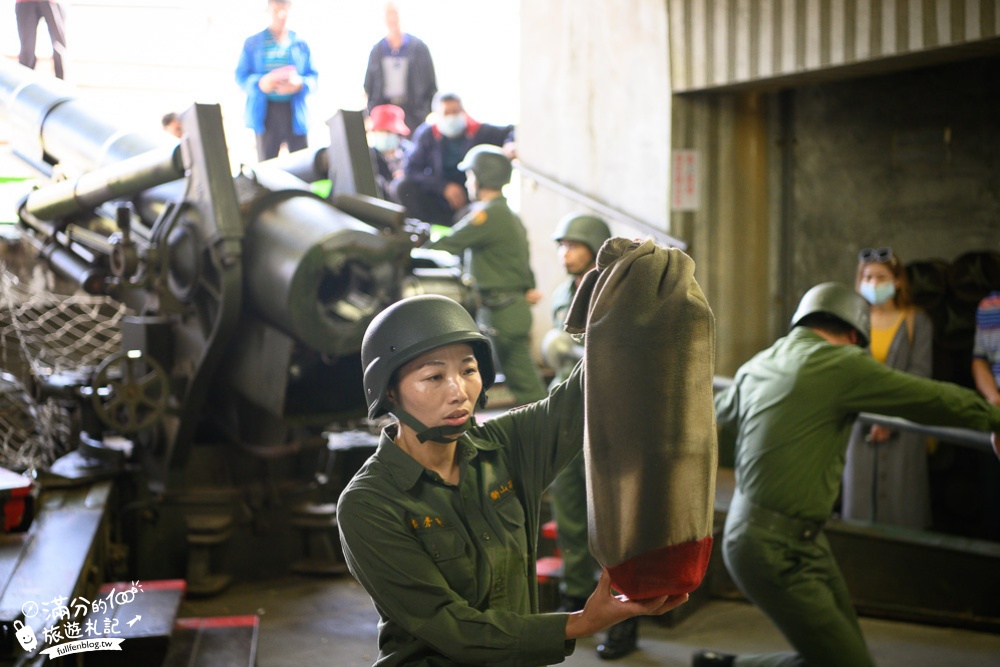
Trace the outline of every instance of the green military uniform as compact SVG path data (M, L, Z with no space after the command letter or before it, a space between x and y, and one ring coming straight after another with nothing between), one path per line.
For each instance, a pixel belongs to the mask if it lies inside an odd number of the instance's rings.
M534 275L530 267L528 237L521 220L509 207L504 197L500 196L487 202L478 203L454 228L452 234L429 244L428 248L442 250L458 255L469 249L471 257L467 268L475 281L480 300L479 323L491 340L507 385L520 406L546 396L545 388L530 351L531 310L525 296L526 291L535 287Z
M536 553L541 496L560 468L581 451L583 436L583 365L547 399L496 418L466 433L458 440L461 473L458 486L447 485L437 474L424 468L394 444L392 432L384 431L377 451L358 472L338 500L338 517L345 556L351 571L370 594L380 616L378 665L544 665L562 662L572 652L576 642L564 640L567 614L537 614Z
M551 298L552 302L553 328L561 331L568 311L576 291L576 276L573 276L555 288ZM560 367L556 368L554 377L550 385L550 389L567 378L576 362L565 361Z
M814 665L856 667L873 664L858 624L849 593L822 530L837 498L849 435L857 413L869 412L900 417L921 423L994 431L1000 430L1000 411L966 388L900 373L872 359L861 348L851 345L833 345L809 328L799 327L739 368L732 386L715 397L721 438L735 440L736 491L726 520L723 547L725 564L742 591L772 619L799 653L738 656L736 665Z
M558 543L563 561L563 575L560 585L562 594L579 602L588 598L594 589L600 566L590 553L588 545L588 525L585 459L582 453L572 460L556 479L551 489L551 501L558 527ZM552 304L554 327L560 331L576 290L576 278L572 277L556 288L552 296ZM550 390L567 378L572 368L565 365L557 369Z

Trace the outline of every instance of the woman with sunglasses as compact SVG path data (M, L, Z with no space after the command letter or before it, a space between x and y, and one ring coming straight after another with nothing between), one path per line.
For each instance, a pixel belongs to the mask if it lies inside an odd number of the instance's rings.
M924 529L930 525L930 504L925 437L916 433L897 431L878 425L863 425L855 424L848 450L844 476L842 516L846 518ZM870 304L871 328L870 352L872 357L892 368L923 377L931 377L933 328L930 318L911 302L909 284L904 264L891 248L865 248L860 252L855 285L856 289Z

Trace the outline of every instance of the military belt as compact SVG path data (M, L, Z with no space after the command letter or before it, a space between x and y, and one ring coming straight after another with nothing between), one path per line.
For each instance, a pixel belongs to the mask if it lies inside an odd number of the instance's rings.
M795 518L757 505L743 497L735 497L731 509L735 509L735 513L754 526L789 538L810 541L815 540L823 529L826 521L815 521Z

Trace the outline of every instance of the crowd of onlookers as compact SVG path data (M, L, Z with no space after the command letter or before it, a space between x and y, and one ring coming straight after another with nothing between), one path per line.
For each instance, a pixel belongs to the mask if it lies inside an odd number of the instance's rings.
M469 203L464 175L457 165L474 145L489 144L503 147L508 157L513 157L514 126L500 126L479 122L466 112L459 94L439 91L431 51L421 39L402 30L398 8L391 2L385 5L386 35L371 48L364 78L367 130L380 196L405 206L410 217L451 227L463 216ZM268 0L270 25L245 40L236 70L236 80L246 94L245 122L256 134L259 160L275 158L281 150L295 151L307 146L307 101L318 80L308 43L287 26L291 4L288 0Z

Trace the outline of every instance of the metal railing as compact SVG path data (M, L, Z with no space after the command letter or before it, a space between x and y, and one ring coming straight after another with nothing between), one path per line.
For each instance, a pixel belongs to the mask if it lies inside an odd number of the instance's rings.
M922 425L905 419L871 413L859 413L857 420L864 424L878 424L892 429L910 431L937 438L943 441L993 454L990 433L971 429ZM713 379L713 388L717 391L725 389L733 383L733 379L716 375Z
M527 178L542 186L582 205L600 214L607 219L616 221L636 227L649 234L657 242L683 250L687 250L687 243L668 234L645 221L634 217L574 188L563 183L527 165L522 160L515 160L513 164Z

